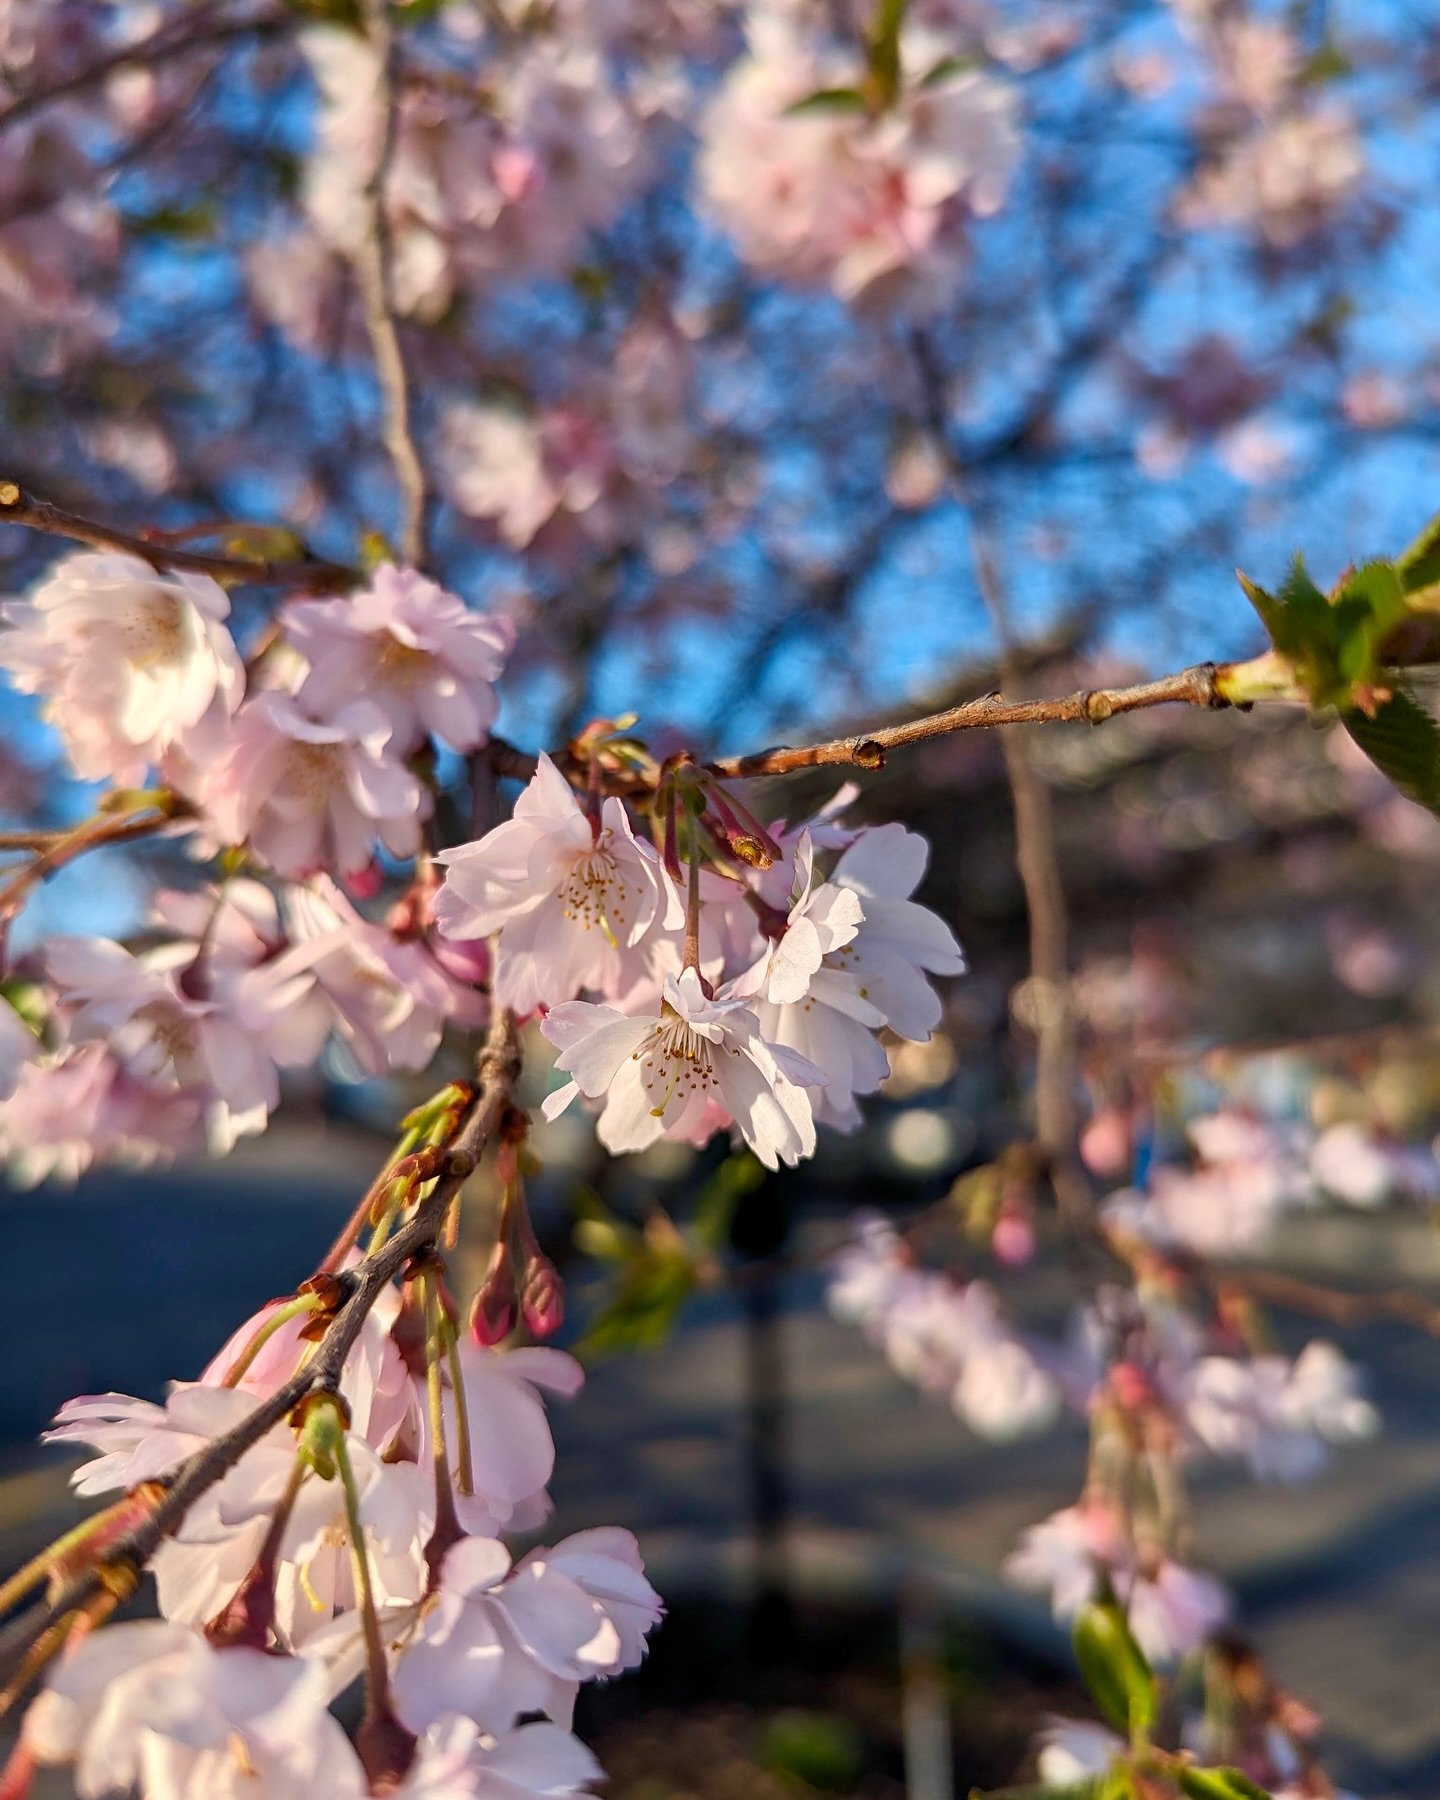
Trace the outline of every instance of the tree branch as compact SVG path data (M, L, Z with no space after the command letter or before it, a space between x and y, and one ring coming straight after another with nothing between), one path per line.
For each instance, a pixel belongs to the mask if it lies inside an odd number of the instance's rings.
M151 1513L109 1547L102 1562L69 1580L48 1602L33 1608L0 1635L0 1687L12 1680L31 1647L102 1592L118 1576L138 1576L163 1541L180 1527L193 1505L234 1467L243 1455L311 1393L337 1392L346 1359L378 1298L411 1258L433 1246L450 1206L494 1132L519 1076L520 1056L513 1015L497 1007L477 1062L477 1094L448 1152L435 1188L375 1254L350 1273L351 1291L321 1339L313 1357L234 1428L189 1458L168 1479L167 1492Z
M1098 724L1118 714L1174 703L1215 709L1228 706L1217 684L1224 666L1202 664L1155 680L1117 688L1080 690L1065 696L1011 702L998 694L984 696L938 713L902 723L802 747L780 747L714 761L709 767L724 778L745 778L778 775L821 766L854 766L878 770L889 751L958 732L1006 725L1065 721Z
M366 228L352 256L381 392L384 442L404 499L404 520L400 544L401 559L413 567L422 566L426 558L428 491L426 473L415 441L413 393L395 319L392 275L393 267L391 236L385 208L385 191L394 153L397 127L396 60L389 0L362 0L366 34L377 59L376 100L382 120L381 141L362 193L366 214Z
M246 19L217 21L177 33L172 22L147 37L99 57L59 79L24 92L0 109L0 132L53 103L99 85L120 69L139 67L155 69L197 50L220 46L236 40L280 35L294 29L298 18L283 12L269 12Z
M318 589L349 587L364 579L358 570L320 558L279 561L214 554L168 545L84 518L29 493L15 480L0 479L0 523L17 524L106 550L133 554L157 568L195 572L261 586L306 586Z

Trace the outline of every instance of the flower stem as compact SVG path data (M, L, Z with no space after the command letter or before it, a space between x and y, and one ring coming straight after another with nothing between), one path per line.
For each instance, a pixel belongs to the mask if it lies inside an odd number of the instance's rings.
M366 1717L383 1716L390 1711L388 1672L360 1510L360 1497L343 1426L336 1438L334 1449L335 1461L343 1492L348 1532L351 1540L352 1560L366 1654Z
M327 1304L323 1295L313 1292L299 1296L282 1305L258 1328L226 1374L221 1385L227 1388L234 1388L239 1384L262 1348L279 1329L294 1319L319 1310Z
M700 972L700 840L698 820L692 812L690 816L689 855L689 877L683 959L683 967Z

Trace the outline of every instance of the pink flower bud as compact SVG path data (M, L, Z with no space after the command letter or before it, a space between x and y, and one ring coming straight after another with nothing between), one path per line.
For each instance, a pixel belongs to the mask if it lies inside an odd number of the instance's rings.
M1117 1107L1098 1110L1081 1135L1079 1147L1081 1157L1087 1168L1099 1178L1118 1178L1126 1172L1131 1155L1131 1137L1128 1119Z
M521 1309L525 1325L532 1335L541 1339L548 1338L558 1330L564 1318L564 1287L557 1270L548 1258L537 1253L531 1258L526 1271Z
M1035 1252L1035 1234L1032 1221L1019 1213L1001 1216L994 1229L991 1246L996 1258L1010 1266L1019 1266L1029 1262Z
M468 1331L473 1341L481 1348L490 1348L500 1343L515 1330L519 1312L514 1269L508 1245L502 1241L495 1247L486 1276L472 1301L468 1321Z

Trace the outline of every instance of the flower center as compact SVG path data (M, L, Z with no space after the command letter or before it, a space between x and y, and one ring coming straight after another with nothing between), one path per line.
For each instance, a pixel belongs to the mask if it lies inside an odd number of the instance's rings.
M132 618L125 633L126 659L136 669L148 669L181 661L185 650L184 622L180 605L171 599L161 598L142 608Z
M557 895L564 917L584 931L597 927L615 948L624 939L632 922L637 895L620 870L609 846L611 834L607 829L600 836L592 848L576 858Z
M677 1095L683 1102L718 1089L713 1060L713 1045L678 1014L669 1014L635 1054L641 1062L641 1081L649 1102L652 1117L662 1117Z
M429 651L405 644L387 632L384 636L377 661L377 675L385 683L393 688L410 689L429 679L433 673L434 658Z

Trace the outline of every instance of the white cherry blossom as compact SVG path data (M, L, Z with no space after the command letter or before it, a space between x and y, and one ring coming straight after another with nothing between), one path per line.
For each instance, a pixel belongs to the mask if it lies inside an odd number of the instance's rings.
M499 707L493 684L499 677L514 634L508 621L472 612L461 600L414 570L384 562L373 573L367 586L343 597L292 602L281 616L287 639L309 662L297 698L316 717L328 718L359 694L378 707L392 727L391 753L413 750L431 733L456 750L469 751L484 741Z
M604 1103L598 1126L600 1141L615 1154L638 1151L666 1135L700 1142L731 1120L757 1157L770 1169L814 1153L815 1127L807 1090L825 1079L819 1069L795 1053L766 1041L746 999L725 993L707 999L698 972L685 968L678 978L666 977L660 1017L629 1017L610 1006L574 1001L554 1008L543 1023L544 1034L561 1049L555 1065L573 1079L545 1101L546 1117L555 1118L579 1093Z
M628 952L643 938L660 913L676 924L674 893L660 882L656 852L636 838L621 801L607 797L594 826L576 794L548 757L541 754L535 775L516 803L514 817L475 842L440 855L447 877L434 902L437 927L447 938L465 940L499 933L493 985L497 1001L522 1013L570 1000L583 988L612 991L625 979Z
M0 633L0 661L21 691L43 696L45 716L59 729L77 773L88 779L138 787L150 767L173 748L192 753L211 740L238 704L244 687L244 671L225 621L231 609L226 591L207 575L159 571L136 556L81 551L60 561L29 599L0 608L9 628Z

